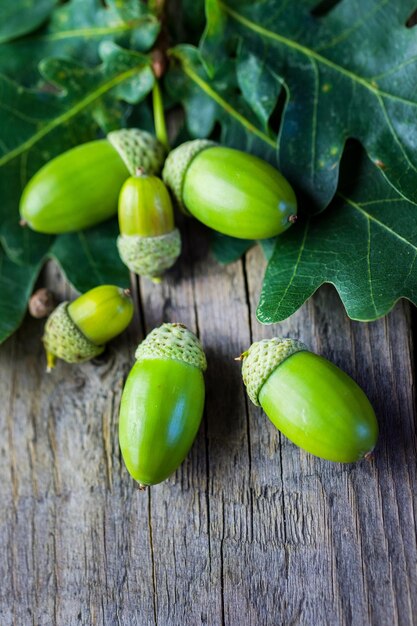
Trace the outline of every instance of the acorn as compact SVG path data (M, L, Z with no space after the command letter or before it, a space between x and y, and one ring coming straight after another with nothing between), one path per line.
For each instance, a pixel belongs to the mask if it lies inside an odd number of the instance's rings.
M328 360L309 351L305 345L297 340L278 338L253 342L248 351L241 354L243 380L250 398L255 405L261 406L274 425L297 446L317 456L331 461L349 463L370 456L378 438L378 426L374 411L365 393L348 375Z
M175 228L173 207L168 190L159 177L147 175L140 167L134 176L127 179L120 192L118 209L120 233L117 242L119 253L122 260L131 271L139 275L148 277L155 282L160 282L161 274L174 264L181 252L181 238L179 230Z
M81 230L108 219L116 213L119 193L124 181L140 167L152 175L160 170L165 154L165 148L149 133L136 129L123 129L108 133L107 138L86 143L71 149L53 159L41 168L27 184L22 194L20 206L21 223L39 232L49 234L57 234Z
M223 234L238 238L251 239L261 239L273 237L285 231L296 220L297 202L293 189L280 172L269 164L259 158L244 152L220 146L208 140L194 140L183 144L168 154L163 171L163 179L172 192L179 206L207 226Z
M31 316L37 319L48 317L56 307L56 302L54 294L49 289L45 288L38 288L32 295L29 301L28 305L28 309Z
M159 483L168 477L180 466L192 445L201 422L204 406L205 390L203 373L206 369L206 358L200 342L194 334L181 324L166 323L152 331L138 347L136 353L136 362L127 379L122 396L119 421L119 439L122 455L128 471L139 484L140 488Z
M49 317L45 326L43 341L47 358L48 372L53 368L57 357L69 363L80 363L96 357L104 351L105 344L125 330L130 323L133 316L134 308L130 292L113 285L103 285L92 289L82 295L72 302L65 301L58 306Z

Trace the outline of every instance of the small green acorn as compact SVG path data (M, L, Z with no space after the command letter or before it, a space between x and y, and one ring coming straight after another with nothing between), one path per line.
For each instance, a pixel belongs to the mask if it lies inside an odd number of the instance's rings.
M85 293L72 302L62 302L49 317L45 326L43 341L47 357L48 372L53 368L57 357L69 363L80 363L96 357L103 352L106 343L124 331L130 323L134 310L129 291L113 285L102 285Z
M134 176L127 179L120 192L118 209L120 233L117 242L119 253L122 260L132 272L142 276L146 276L155 282L160 282L161 274L174 264L181 252L181 236L174 223L174 214L171 200L168 190L159 177L147 175L140 167Z
M69 150L53 159L41 168L26 185L21 198L20 207L21 223L38 232L49 234L57 234L76 231L90 227L111 217L117 212L117 203L120 190L125 180L140 167L151 174L159 172L165 155L165 148L149 133L136 129L122 129L108 134L106 139L88 142Z
M163 179L172 192L180 207L207 226L223 234L238 238L251 239L262 239L276 236L283 232L296 220L297 204L293 189L279 171L258 157L236 150L220 146L206 140L194 140L183 144L168 154L163 171Z
M249 397L255 405L261 406L274 425L297 446L319 457L336 462L354 462L370 455L376 444L378 433L378 426L374 411L364 392L348 375L326 359L309 351L305 345L293 339L274 338L253 343L247 352L243 353L240 358L243 362L242 375Z
M205 391L203 373L206 368L206 359L201 345L196 336L181 324L166 323L152 331L138 347L136 353L136 362L127 378L121 401L119 424L119 442L125 464L130 474L139 484L141 488L162 482L176 470L185 458L196 436L203 414Z

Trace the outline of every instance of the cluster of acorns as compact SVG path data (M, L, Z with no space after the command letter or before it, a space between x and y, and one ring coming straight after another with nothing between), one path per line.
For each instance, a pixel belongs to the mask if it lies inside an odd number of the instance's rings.
M112 216L118 204L120 233L117 242L120 257L131 271L158 282L163 272L174 264L181 251L181 238L175 223L170 192L181 209L218 232L238 238L261 239L278 235L287 229L296 219L296 198L291 186L277 170L257 157L203 140L188 141L169 153L163 169L163 181L156 176L164 163L165 149L151 134L135 129L111 132L106 139L81 145L52 160L33 177L23 192L20 209L23 222L38 232L57 234L87 228ZM365 394L351 378L327 360L310 352L298 340L275 338L254 343L240 358L243 362L242 375L250 399L264 410L276 427L297 445L315 455L332 461L353 462L368 456L376 444L378 427L374 412ZM204 407L206 358L199 340L183 324L167 324L153 330L137 348L136 361L127 379L122 398L119 425L120 446L127 469L141 487L161 482L174 472L187 455L200 425ZM133 316L133 304L129 292L112 285L104 285L91 290L70 303L64 302L55 309L47 320L43 339L49 368L53 368L56 357L71 363L92 359L104 351L104 344L127 328Z

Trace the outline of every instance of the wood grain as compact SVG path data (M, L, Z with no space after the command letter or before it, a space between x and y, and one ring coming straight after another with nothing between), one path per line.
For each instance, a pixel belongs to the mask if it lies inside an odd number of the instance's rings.
M416 433L410 309L401 302L387 318L367 325L348 320L333 289L324 288L287 322L266 328L255 321L256 306L264 264L259 248L249 252L245 260L223 268L210 259L205 233L197 224L182 223L185 241L183 258L160 287L143 280L133 285L139 306L134 326L95 362L73 367L60 362L53 374L47 375L41 346L42 322L28 318L20 331L0 348L0 496L0 622L1 626L106 624L176 626L363 625L409 626L417 621L416 474ZM330 464L304 453L279 434L260 411L248 402L241 380L239 364L232 360L253 341L278 334L299 338L346 370L363 386L377 410L381 433L374 460L350 465ZM117 437L119 399L137 342L156 325L164 321L181 321L199 334L208 354L207 395L204 421L190 455L173 477L143 494L137 490L122 464ZM71 295L58 271L50 266L44 280L63 298Z

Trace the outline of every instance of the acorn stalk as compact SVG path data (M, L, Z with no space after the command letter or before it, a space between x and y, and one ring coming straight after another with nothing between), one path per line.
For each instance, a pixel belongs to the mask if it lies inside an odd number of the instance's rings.
M148 277L155 282L160 282L162 274L175 263L181 251L181 237L179 231L175 226L173 208L169 193L162 180L155 176L148 176L139 168L135 176L128 179L123 186L120 194L118 211L120 232L117 242L119 253L122 260L131 271L139 275Z
M80 363L100 355L104 350L105 344L125 330L133 317L133 304L129 291L112 285L102 285L91 290L82 295L72 302L65 301L58 306L49 317L45 326L43 341L46 353L48 372L55 366L56 357L70 363Z
M163 104L162 96L158 81L156 78L155 80L152 92L153 104L154 119L155 131L156 136L167 152L169 151L169 142L164 111Z
M90 227L111 217L117 212L117 203L120 190L125 180L140 167L151 174L158 173L162 165L166 149L149 133L136 129L123 129L109 133L106 139L88 142L69 150L53 159L41 168L27 184L22 194L20 205L21 221L37 232L49 234L57 234L76 231Z

